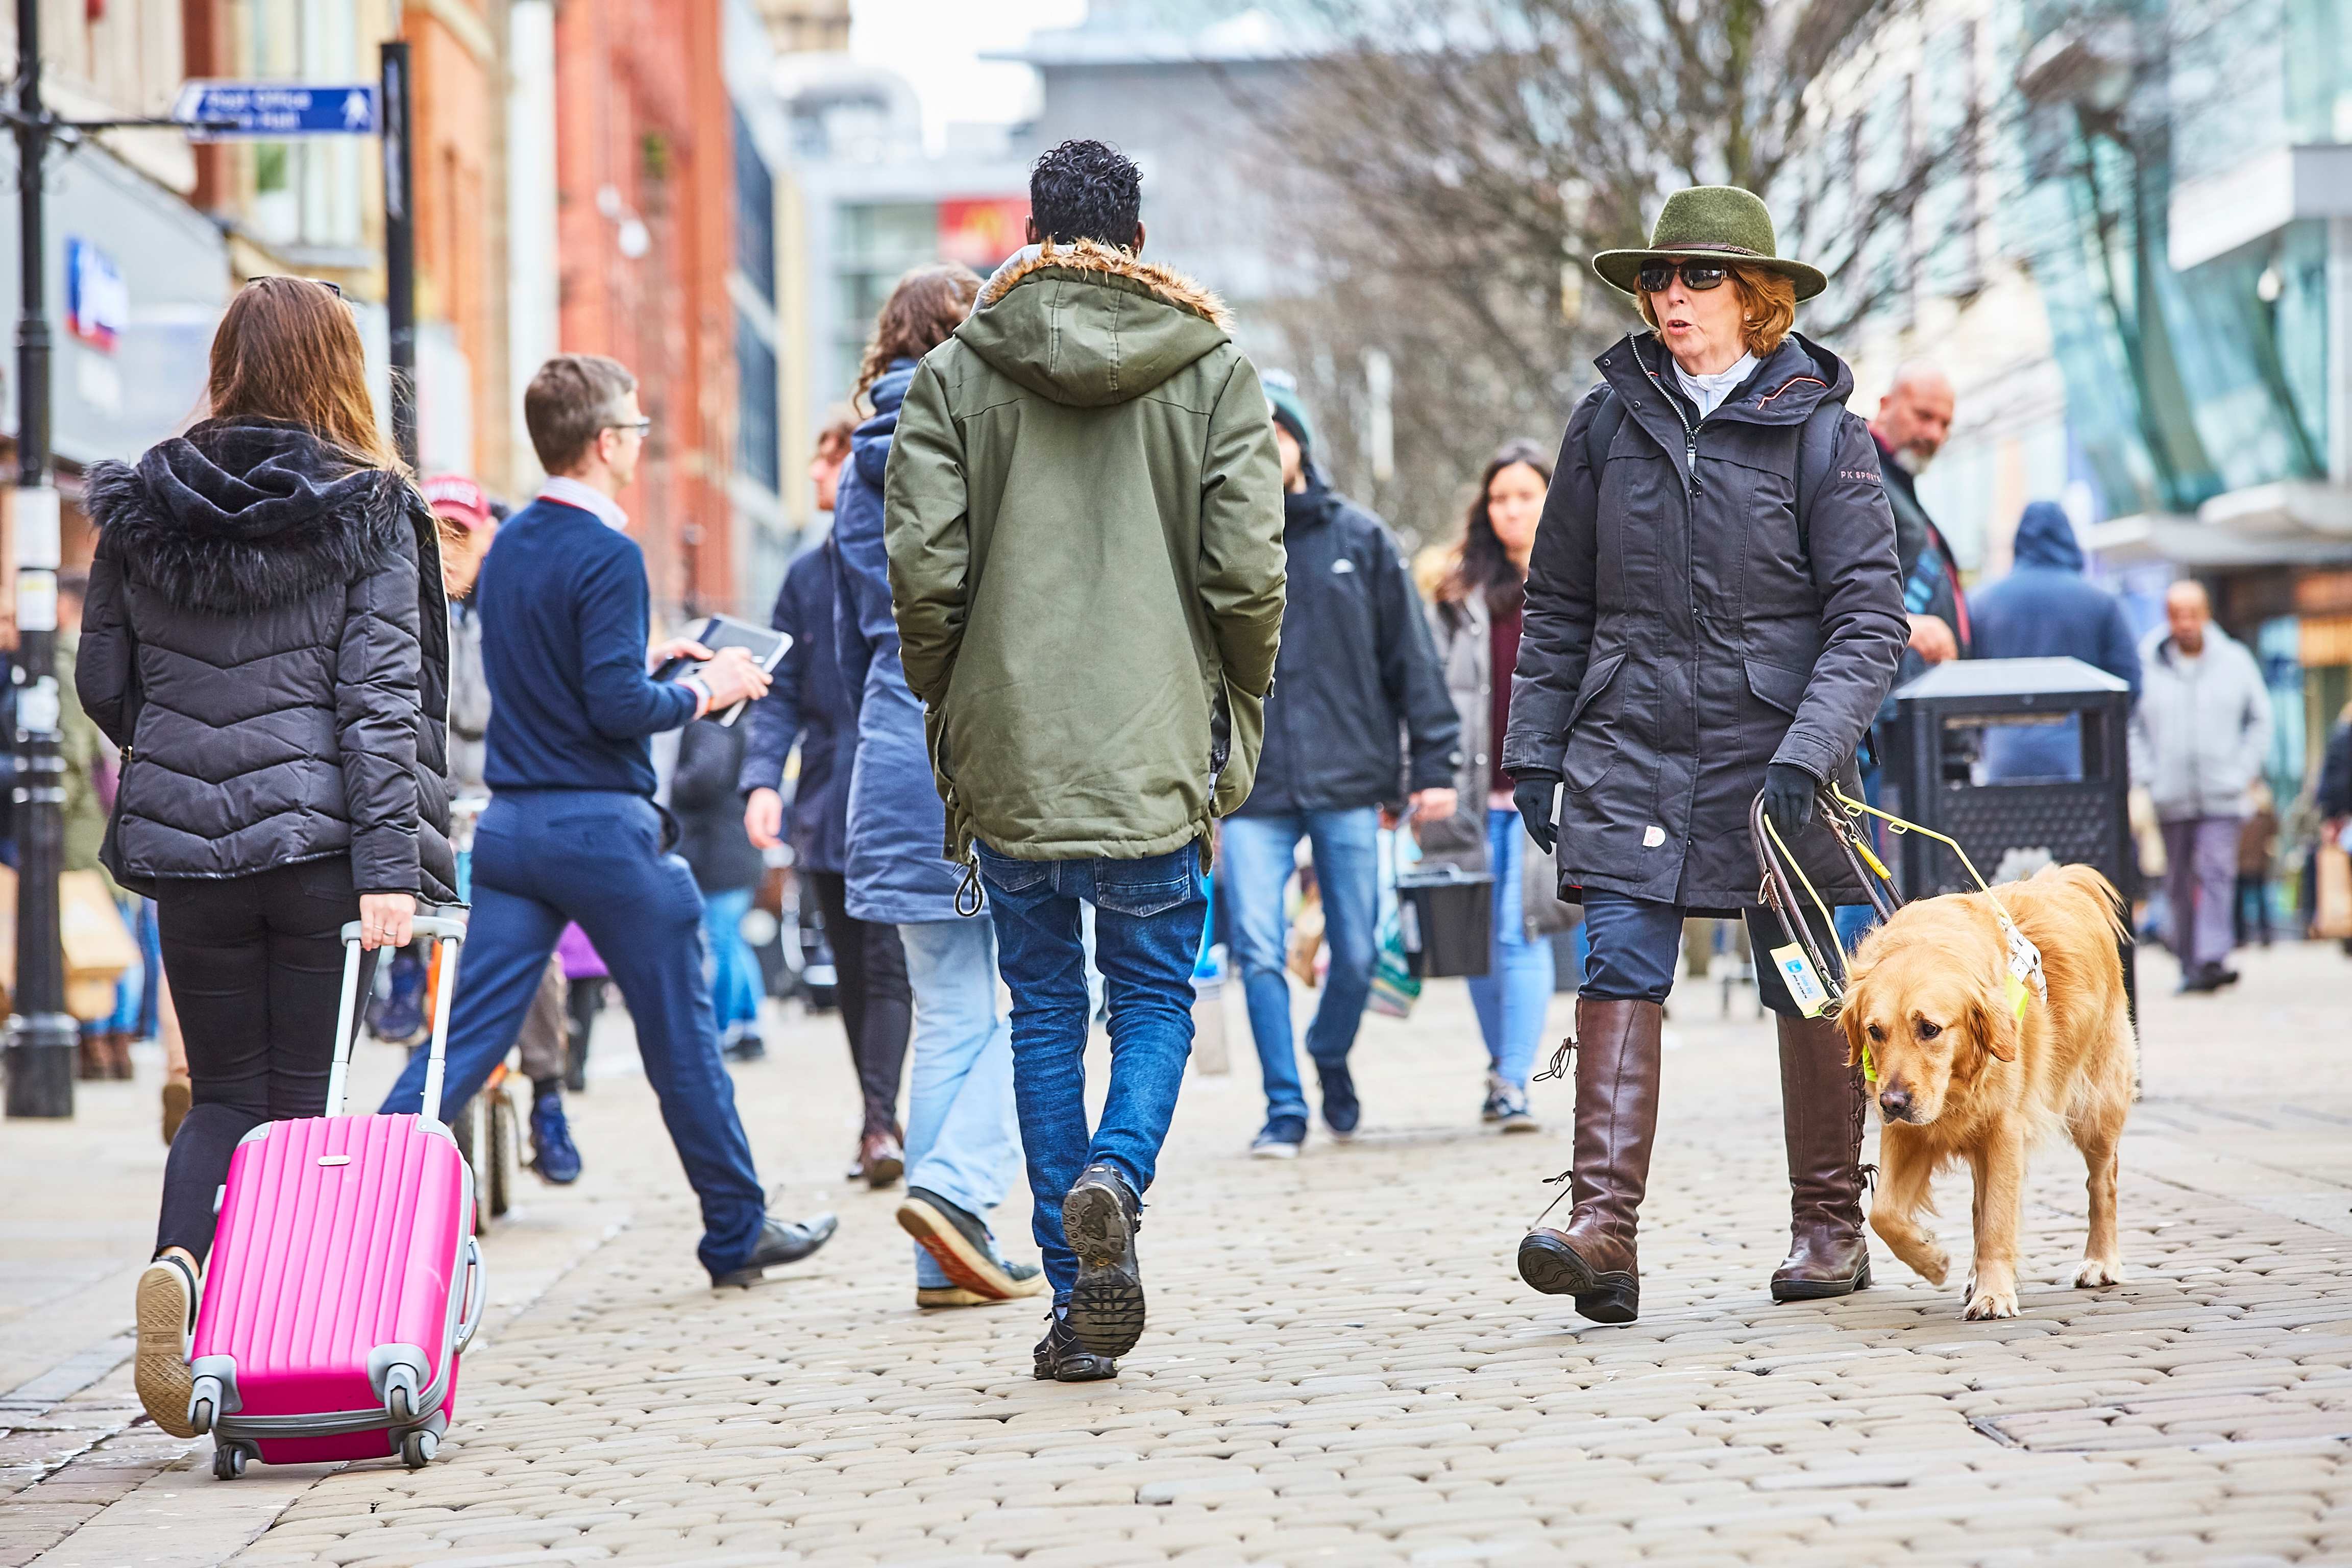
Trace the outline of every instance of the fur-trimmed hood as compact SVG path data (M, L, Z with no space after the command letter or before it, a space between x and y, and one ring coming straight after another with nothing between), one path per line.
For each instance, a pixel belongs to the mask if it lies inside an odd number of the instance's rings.
M351 583L381 564L404 528L414 528L415 492L398 474L368 467L356 469L327 442L299 427L273 423L207 421L149 448L134 466L113 461L93 465L85 482L85 507L94 522L115 537L126 564L175 605L205 613L234 615L290 604L328 586Z
M1219 297L1190 279L1114 247L1083 240L1041 246L1037 254L998 273L983 289L979 309L957 330L956 336L991 365L1029 390L1065 405L1089 407L1122 403L1145 394L1230 339L1231 319Z

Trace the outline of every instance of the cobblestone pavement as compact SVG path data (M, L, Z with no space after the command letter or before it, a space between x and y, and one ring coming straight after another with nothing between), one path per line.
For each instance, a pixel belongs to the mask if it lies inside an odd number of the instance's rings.
M1875 1563L2352 1562L2352 964L2328 947L2247 954L2245 985L2220 1000L2170 998L2168 962L2144 958L2146 1091L2123 1150L2126 1286L2093 1293L2068 1285L2084 1231L2082 1167L2063 1145L2034 1164L2021 1319L1964 1324L1956 1289L1933 1289L1881 1252L1876 1288L1843 1302L1773 1306L1763 1287L1786 1236L1770 1029L1694 985L1675 1018L1643 1250L1643 1320L1597 1328L1516 1280L1510 1250L1568 1156L1565 1087L1537 1086L1544 1134L1504 1140L1476 1123L1482 1055L1458 985L1437 984L1410 1024L1369 1020L1359 1050L1368 1131L1346 1147L1318 1138L1295 1165L1244 1158L1259 1104L1237 1004L1231 1076L1192 1078L1140 1238L1152 1328L1114 1384L1059 1386L1029 1378L1034 1305L919 1314L892 1197L840 1184L856 1099L835 1022L794 1021L771 1060L738 1073L749 1125L787 1213L838 1205L843 1232L820 1257L749 1294L703 1289L688 1201L641 1079L616 1070L575 1104L590 1175L569 1193L533 1187L489 1240L498 1314L467 1364L456 1437L429 1468L257 1469L233 1485L173 1463L191 1449L129 1419L127 1307L162 1152L146 1121L152 1086L95 1086L71 1128L7 1124L0 1163L14 1197L0 1242L0 1563L492 1564L653 1559L706 1563ZM1946 1240L1965 1246L1965 1185L1946 1180Z

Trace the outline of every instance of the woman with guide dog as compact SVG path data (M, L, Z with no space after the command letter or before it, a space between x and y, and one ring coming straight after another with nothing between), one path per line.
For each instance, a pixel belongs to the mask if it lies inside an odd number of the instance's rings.
M1770 1281L1776 1300L1841 1296L1870 1283L1862 1212L1863 1082L1833 1023L1803 1016L1766 953L1787 940L1761 909L1748 816L1755 796L1827 901L1860 903L1864 896L1815 813L1817 792L1835 780L1858 795L1853 753L1890 685L1906 635L1892 518L1866 424L1844 409L1853 378L1838 356L1791 331L1796 305L1827 287L1818 268L1777 255L1771 216L1758 196L1732 187L1693 187L1667 199L1648 247L1597 255L1595 272L1634 300L1646 326L1598 356L1602 381L1570 419L1532 554L1503 763L1530 836L1558 858L1561 897L1582 903L1591 951L1576 1008L1574 1152L1565 1220L1530 1231L1517 1252L1521 1277L1600 1322L1630 1322L1639 1311L1635 1232L1658 1110L1661 1025L1686 914L1745 914L1755 935L1761 999L1777 1015L1792 1214L1792 1248Z

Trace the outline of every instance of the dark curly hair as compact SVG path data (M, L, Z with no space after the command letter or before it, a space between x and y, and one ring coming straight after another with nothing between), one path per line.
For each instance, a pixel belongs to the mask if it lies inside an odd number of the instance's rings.
M1030 190L1032 217L1041 237L1063 244L1085 238L1124 248L1134 246L1140 213L1140 174L1136 165L1115 148L1096 140L1067 140L1041 155L1031 168Z

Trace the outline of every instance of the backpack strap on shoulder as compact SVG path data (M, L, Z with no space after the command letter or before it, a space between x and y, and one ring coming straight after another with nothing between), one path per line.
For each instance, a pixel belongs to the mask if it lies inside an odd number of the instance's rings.
M1585 434L1584 442L1585 460L1597 483L1609 448L1627 416L1626 405L1612 388L1604 387L1600 405Z
M1828 480L1833 468L1845 406L1825 400L1816 407L1801 428L1798 466L1795 479L1795 517L1801 552L1810 563L1810 525L1813 500Z

